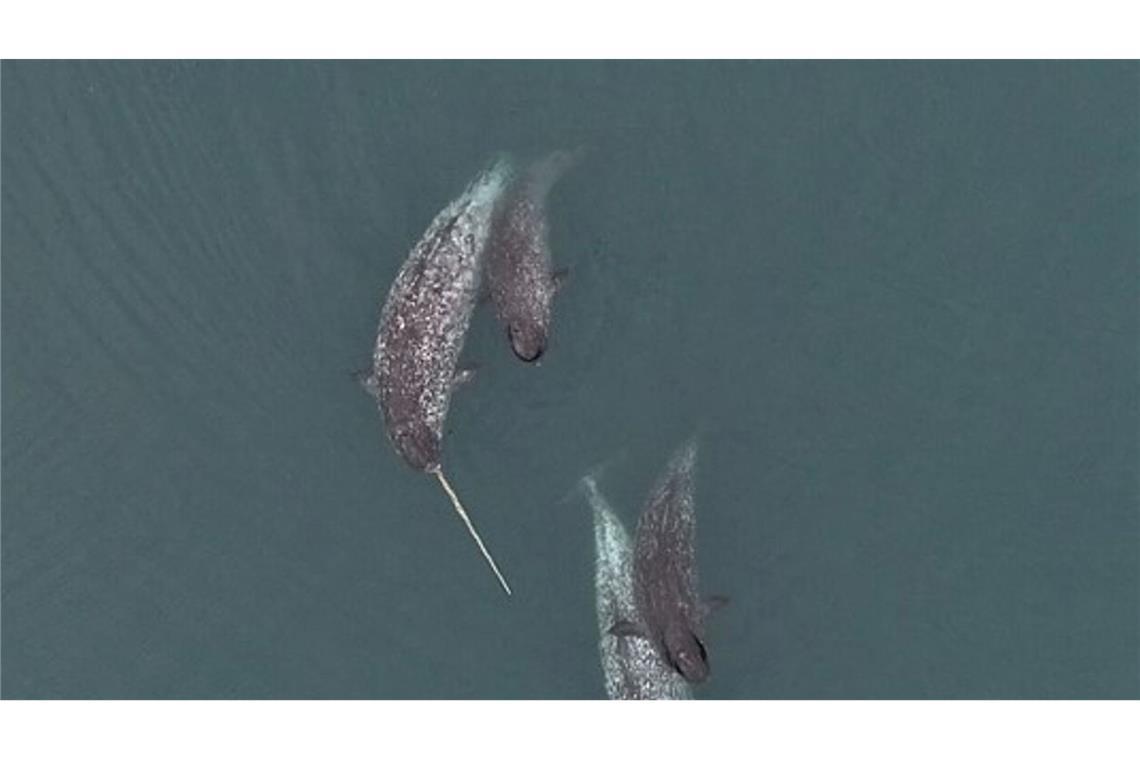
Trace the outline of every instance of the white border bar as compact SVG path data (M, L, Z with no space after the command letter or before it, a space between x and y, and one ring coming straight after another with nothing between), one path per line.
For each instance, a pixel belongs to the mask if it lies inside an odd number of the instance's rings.
M0 57L137 58L377 58L964 58L1135 58L1140 52L1136 3L1089 0L1078 3L978 0L932 3L896 0L760 2L637 0L568 0L542 4L532 0L416 0L412 2L324 0L320 2L215 0L191 2L40 0L21 3L5 2L0 27Z
M951 758L1133 758L1140 753L1135 725L1140 724L1140 702L701 702L671 703L531 702L0 702L0 735L5 756L16 758L211 758L494 757L498 758L747 757L796 758L800 757Z

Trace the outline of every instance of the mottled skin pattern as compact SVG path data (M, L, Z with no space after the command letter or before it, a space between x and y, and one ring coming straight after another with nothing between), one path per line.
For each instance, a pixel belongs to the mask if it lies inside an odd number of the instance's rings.
M503 157L478 177L463 194L438 214L419 243L415 246L394 281L383 309L373 359L373 373L367 382L377 398L389 436L401 457L412 467L423 472L440 469L443 428L450 401L454 377L478 293L480 272L496 202L508 182L511 168Z
M557 287L553 277L547 225L546 200L552 186L578 159L578 152L556 151L528 167L507 192L495 220L489 247L487 270L491 298L498 318L506 328L511 348L518 358L528 362L536 361L546 350L550 330L552 303Z
M631 543L627 532L600 492L593 477L587 476L581 482L594 514L596 603L600 637L599 646L606 693L612 699L691 699L691 689L683 677L661 658L653 644L645 637L612 635L611 628L620 621L627 621L639 626L643 624L635 605Z
M634 564L635 597L647 636L664 659L690 682L697 683L707 678L709 670L703 627L704 609L697 593L697 577L695 561L695 520L693 494L693 479L696 456L696 443L690 441L674 454L666 470L652 490L637 527Z

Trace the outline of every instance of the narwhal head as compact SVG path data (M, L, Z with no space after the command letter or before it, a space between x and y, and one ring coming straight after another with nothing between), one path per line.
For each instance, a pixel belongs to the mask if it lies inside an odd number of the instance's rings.
M520 359L526 362L535 362L543 355L546 349L548 340L548 333L545 322L529 319L527 320L514 320L509 323L507 331L510 344L513 352Z
M441 458L441 438L427 424L419 420L415 420L399 426L393 432L392 439L394 445L398 452L408 465L420 471L425 471L438 466Z
M666 658L671 666L689 682L696 683L704 681L710 675L706 649L700 639L686 626L671 626L666 629L663 642Z
M523 293L511 300L506 311L507 335L513 353L523 362L536 362L546 351L548 346L554 298L559 288L559 281L557 276L532 272L525 278L528 284Z

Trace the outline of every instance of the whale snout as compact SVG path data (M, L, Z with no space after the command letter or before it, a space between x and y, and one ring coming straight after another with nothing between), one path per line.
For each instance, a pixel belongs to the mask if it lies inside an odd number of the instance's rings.
M530 363L537 361L545 352L547 344L546 330L537 324L513 323L508 327L508 337L513 352L520 360Z
M424 425L414 425L398 430L393 437L394 444L403 459L414 469L424 471L439 464L440 458L441 441L435 434Z
M665 656L670 665L690 683L700 683L707 679L709 672L708 658L706 649L702 641L690 631L672 628L665 633L664 642Z
M526 362L536 362L543 354L546 348L541 346L528 349L521 349L518 347L512 346L514 352L518 358Z

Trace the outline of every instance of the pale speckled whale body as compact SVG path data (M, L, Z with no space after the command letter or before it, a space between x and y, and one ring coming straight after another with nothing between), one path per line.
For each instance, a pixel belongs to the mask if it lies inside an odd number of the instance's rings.
M444 428L458 363L477 298L484 255L496 204L512 176L508 157L498 157L464 192L437 215L420 241L416 244L396 277L383 308L373 356L372 376L367 381L379 404L390 439L402 458L413 468L424 471L439 469Z
M662 657L689 681L696 683L707 678L709 670L704 641L705 608L698 596L695 550L694 473L698 445L692 440L684 444L673 456L651 491L637 526L634 562L634 586L636 602L644 632Z
M628 533L600 492L593 476L586 476L582 481L582 486L593 512L595 543L595 582L600 654L606 692L610 699L688 699L692 696L690 687L683 677L662 660L653 644L644 637L614 635L610 629L621 620L643 625L636 607L633 583L633 564L631 543Z
M529 165L507 191L496 217L489 246L487 269L490 294L497 317L506 329L511 348L518 358L530 362L535 361L545 352L549 338L553 300L557 287L552 270L552 261L548 239L547 198L552 187L579 159L581 152L560 150L551 153Z

